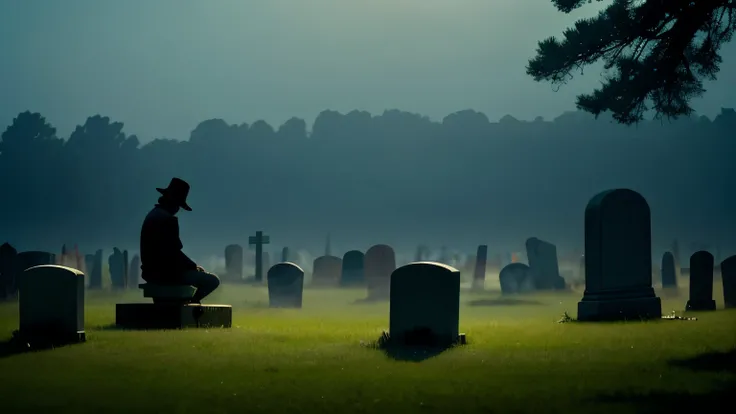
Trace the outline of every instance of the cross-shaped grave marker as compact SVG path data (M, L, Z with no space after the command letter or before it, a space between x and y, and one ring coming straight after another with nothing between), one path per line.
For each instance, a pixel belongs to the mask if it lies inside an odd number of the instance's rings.
M255 236L249 236L249 245L254 245L256 250L255 274L255 278L256 282L261 282L263 274L262 264L262 256L263 244L270 244L270 236L264 235L262 231L257 231Z

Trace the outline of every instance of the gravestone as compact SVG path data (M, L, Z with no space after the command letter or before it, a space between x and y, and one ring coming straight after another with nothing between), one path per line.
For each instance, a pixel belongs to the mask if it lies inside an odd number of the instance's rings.
M4 243L0 248L0 301L6 299L15 297L17 292L17 278L18 268L17 251L8 243Z
M255 247L255 282L260 283L263 279L263 244L270 244L270 236L264 235L262 231L257 231L255 236L249 236L249 245Z
M276 264L269 269L267 275L267 279L269 299L269 306L273 308L301 308L303 297L304 271L296 264L289 262L282 262Z
M288 247L283 247L282 250L281 258L281 262L289 262L290 258L290 251Z
M412 345L451 345L459 340L460 285L460 271L447 265L435 262L414 262L396 269L390 277L390 311L389 336L391 341Z
M389 300L390 282L391 275L396 268L395 251L388 245L379 244L373 246L367 250L364 256L364 273L366 281L368 300Z
M499 282L502 295L516 294L534 292L534 283L529 266L523 263L510 263L502 268L499 274Z
M236 244L232 244L225 247L225 261L226 271L225 278L229 281L241 281L243 277L243 265L244 259L242 246Z
M94 262L89 275L89 288L94 290L102 288L102 278L103 256L103 251L100 249L95 252L94 257Z
M345 253L342 260L342 269L340 283L342 287L365 286L364 259L364 254L360 251L356 250L352 250Z
M342 259L334 256L322 256L315 259L313 263L312 284L316 286L336 286L340 283L342 268Z
M474 271L473 276L473 289L483 290L485 286L485 278L487 259L487 252L488 248L487 245L478 245L477 251Z
M656 296L652 284L651 223L650 209L646 200L637 192L627 189L616 189L599 193L589 201L585 211L585 292L582 299L578 304L578 321L618 320L658 318L662 316L660 298Z
M559 267L557 255L557 250L554 244L533 237L526 240L526 247L528 262L535 289L540 290L560 290L565 289L565 280L559 275Z
M690 296L686 306L686 310L691 311L710 311L716 309L716 304L713 298L713 275L714 259L713 255L706 251L697 251L690 258L690 285L689 290Z
M138 286L140 281L141 265L140 256L137 254L132 257L130 266L128 272L128 281L131 286Z
M123 253L117 247L113 248L113 253L109 256L108 261L109 271L111 283L113 289L124 289L126 276L125 271L125 267Z
M723 284L724 306L727 308L736 308L736 255L724 259L720 265L722 284Z
M675 267L675 262L674 255L670 252L665 252L663 255L660 269L661 275L661 282L663 288L677 288L677 279Z
M56 342L77 342L85 340L84 321L84 303L85 285L84 274L79 270L63 266L46 264L32 267L22 272L19 278L19 315L20 323L19 332L22 337L30 340L39 339Z

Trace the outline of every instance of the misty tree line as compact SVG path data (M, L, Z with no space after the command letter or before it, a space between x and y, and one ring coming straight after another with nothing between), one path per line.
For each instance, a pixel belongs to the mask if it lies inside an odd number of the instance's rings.
M558 180L570 173L554 161L554 153L573 154L584 163L570 168L598 168L594 158L611 151L625 157L660 157L664 147L683 145L690 147L729 145L736 120L734 110L725 110L712 121L703 116L669 122L650 121L626 127L579 112L568 112L548 123L540 118L528 123L508 116L491 123L484 114L470 110L454 113L437 122L416 114L394 110L375 116L357 110L346 114L325 110L316 119L310 133L304 120L293 118L276 128L263 121L231 125L218 118L200 122L187 140L157 139L144 144L124 130L124 124L99 115L91 116L66 138L58 137L55 128L39 113L21 112L3 132L0 147L0 174L3 201L0 205L0 229L24 231L37 237L49 232L66 232L85 237L101 230L111 240L139 226L140 216L156 199L155 187L165 186L172 176L179 176L192 183L192 204L196 211L207 216L210 224L226 226L229 217L260 214L264 209L275 214L294 214L294 210L316 208L328 216L330 209L379 206L394 197L408 197L421 205L424 194L452 188L463 194L472 194L480 176L486 183L530 169L529 165L553 165Z

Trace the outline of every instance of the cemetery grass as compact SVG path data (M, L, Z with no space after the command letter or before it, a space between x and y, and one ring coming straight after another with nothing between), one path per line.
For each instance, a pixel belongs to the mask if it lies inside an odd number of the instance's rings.
M565 310L574 318L580 293L543 294L502 301L497 292L462 293L461 330L467 334L468 343L426 359L395 359L370 346L388 326L388 303L353 303L365 294L359 290L306 289L303 310L268 310L266 290L262 288L224 285L210 303L232 303L234 310L233 329L137 332L112 329L115 303L123 300L119 294L88 292L86 308L87 343L45 351L0 355L0 413L124 413L139 412L177 413L308 412L339 413L397 412L408 413L499 413L522 412L565 413L676 412L734 407L727 388L735 386L736 311L728 310L696 314L698 321L671 320L598 324L557 323ZM0 304L0 341L8 338L17 325L17 304ZM679 297L663 297L664 312L684 308L685 292ZM125 294L126 301L139 301L137 291ZM714 297L723 297L717 288Z

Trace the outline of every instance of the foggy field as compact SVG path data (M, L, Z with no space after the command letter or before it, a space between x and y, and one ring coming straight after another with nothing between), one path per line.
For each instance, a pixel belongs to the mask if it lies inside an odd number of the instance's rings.
M523 302L500 302L497 291L480 294L463 293L460 327L467 335L468 344L421 361L396 360L364 344L375 341L388 324L388 304L354 304L365 295L363 290L328 290L306 289L303 310L268 310L266 288L225 285L209 303L230 303L234 308L233 329L143 332L120 331L108 328L114 321L114 303L122 300L118 295L88 292L86 308L87 343L53 350L19 355L0 355L0 411L4 413L44 412L107 413L234 413L273 412L387 413L508 413L517 411L547 413L631 412L635 406L650 413L673 413L686 410L689 405L727 408L725 387L736 385L736 370L733 352L705 360L692 359L707 352L726 352L736 347L736 310L721 310L722 292L716 282L717 312L696 314L698 321L677 320L607 324L556 323L565 310L574 318L580 293L547 294L519 297ZM17 304L0 304L0 340L6 339L17 326ZM679 297L663 297L663 312L683 309L688 295L682 289ZM128 292L126 300L139 300L140 292ZM692 396L674 395L678 392L692 392Z

